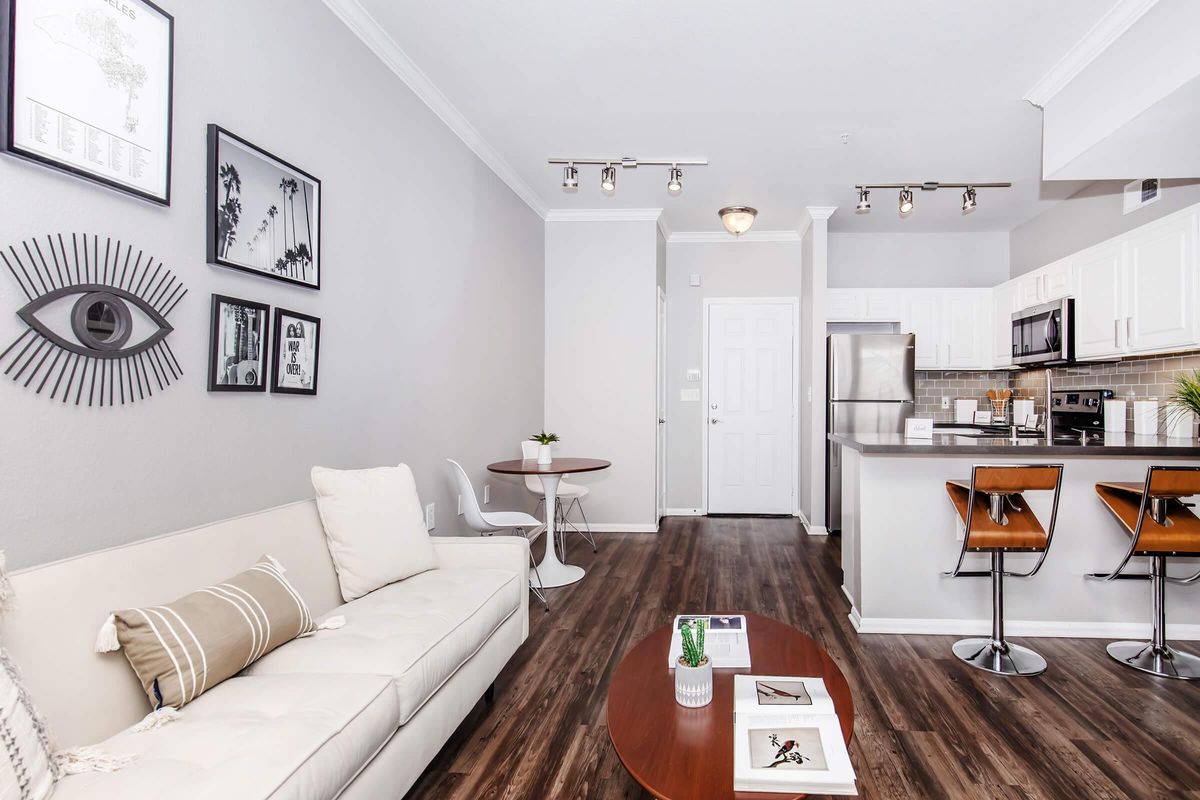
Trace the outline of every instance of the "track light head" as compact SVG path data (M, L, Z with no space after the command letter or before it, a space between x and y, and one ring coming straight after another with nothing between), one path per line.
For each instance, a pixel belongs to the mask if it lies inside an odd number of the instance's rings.
M900 214L904 215L910 213L913 208L913 196L912 192L909 188L905 187L900 192L898 205Z
M682 174L682 170L674 165L670 168L669 175L669 180L667 184L667 189L670 195L679 195L682 190L681 180Z
M870 191L864 187L859 187L859 198L856 207L856 214L865 214L870 212L871 206L869 199Z
M963 195L962 208L962 212L964 215L972 212L977 208L976 195L976 190L972 187L967 187Z
M616 169L609 164L602 169L601 176L601 187L604 192L613 193L616 187Z
M563 190L569 192L575 192L578 188L578 171L571 163L564 168L564 175L562 185Z

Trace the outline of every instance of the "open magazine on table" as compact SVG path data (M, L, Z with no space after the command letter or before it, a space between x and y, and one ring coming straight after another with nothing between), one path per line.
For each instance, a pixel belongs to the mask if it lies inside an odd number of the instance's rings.
M750 668L751 664L746 627L746 618L742 615L693 614L676 616L674 622L668 662L668 668L674 668L683 652L681 630L683 623L698 622L705 626L705 652L709 657L714 668Z
M734 791L856 795L855 777L832 700L822 678L734 675Z

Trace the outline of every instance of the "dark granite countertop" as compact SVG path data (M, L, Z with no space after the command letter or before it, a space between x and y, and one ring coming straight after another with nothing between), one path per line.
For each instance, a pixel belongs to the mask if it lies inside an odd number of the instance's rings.
M828 434L831 441L864 454L921 455L1070 456L1093 458L1122 456L1200 458L1200 439L1174 439L1161 436L1136 436L1132 434L1108 433L1104 442L1085 445L1057 443L1049 446L1042 438L1022 438L1015 442L1006 437L986 438L940 433L935 429L933 439L906 439L903 434L856 433L852 434Z

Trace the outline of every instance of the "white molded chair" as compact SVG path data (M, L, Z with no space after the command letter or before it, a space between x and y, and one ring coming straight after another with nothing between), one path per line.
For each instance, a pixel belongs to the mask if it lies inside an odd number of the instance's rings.
M569 475L564 475L559 484L556 495L557 501L557 531L559 535L559 552L565 554L563 538L565 527L568 526L592 545L594 554L598 550L583 508L581 501L590 495L590 489L585 486L568 482ZM525 475L525 482L527 489L540 498L534 512L535 517L545 502L545 493L540 478L532 475ZM538 456L539 443L526 439L521 444L523 458L527 460L535 460ZM573 509L578 509L582 522L583 528L578 527L568 516Z
M483 512L480 508L471 481L460 464L448 458L462 500L464 517L468 527L482 535L491 535L500 531L515 531L525 536L531 545L545 532L545 526L534 517L523 512ZM548 613L550 609L546 595L541 587L541 582L536 563L531 552L530 559L533 572L537 582L530 581L530 588L543 603Z

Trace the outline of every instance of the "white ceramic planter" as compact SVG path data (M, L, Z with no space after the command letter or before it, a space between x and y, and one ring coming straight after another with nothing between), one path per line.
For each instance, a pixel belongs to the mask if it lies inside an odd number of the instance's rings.
M713 696L713 685L712 662L706 655L699 667L690 667L681 658L675 669L675 697L678 704L691 708L701 707L711 703Z
M1168 411L1164 421L1165 434L1170 438L1179 439L1192 439L1194 435L1196 419L1195 413L1190 411L1184 412L1168 406Z
M539 444L537 463L541 465L548 465L552 463L552 445L548 444Z

